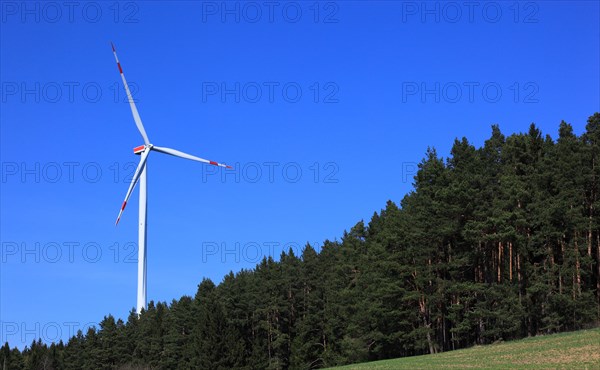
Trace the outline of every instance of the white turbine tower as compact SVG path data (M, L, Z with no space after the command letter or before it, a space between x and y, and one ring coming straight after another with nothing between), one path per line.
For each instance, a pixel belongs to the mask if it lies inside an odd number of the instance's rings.
M134 120L141 135L144 141L144 145L133 148L135 154L140 155L140 162L134 174L116 221L118 223L136 184L139 180L140 185L139 194L139 213L138 268L137 307L137 313L140 314L141 310L146 308L147 277L146 270L146 257L147 243L146 239L147 201L147 174L146 164L149 153L154 151L221 167L232 168L226 165L187 154L177 150L168 148L155 146L151 144L146 133L121 67L116 52L114 45L111 44L113 52L124 86L133 116Z

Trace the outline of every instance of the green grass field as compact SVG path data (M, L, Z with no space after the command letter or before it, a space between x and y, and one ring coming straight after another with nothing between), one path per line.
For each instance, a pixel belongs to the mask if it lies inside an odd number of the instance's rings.
M368 369L419 369L442 368L484 368L499 369L516 368L520 369L539 368L600 369L600 328L596 329L534 337L510 342L475 347L431 355L417 356L351 365L335 368L339 369L355 369L359 370Z

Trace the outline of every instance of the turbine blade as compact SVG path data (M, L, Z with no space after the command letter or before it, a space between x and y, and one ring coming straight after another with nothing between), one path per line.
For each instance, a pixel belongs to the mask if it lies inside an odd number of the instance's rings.
M162 147L152 146L151 149L162 153L167 154L178 157L196 161L208 164L226 168L231 169L232 167L227 165L223 163L219 163L214 161L208 160L188 154L174 149Z
M143 170L144 170L148 155L149 155L150 151L151 150L147 149L141 153L140 163L138 165L134 174L123 203L118 215L115 225L118 225L122 214L127 204L127 202L133 191L133 190L141 175Z
M146 133L139 114L133 99L121 66L117 56L116 50L113 44L111 43L112 48L114 56L118 66L119 70L124 86L130 106L133 116L135 122L137 127L143 138L145 144L150 144L148 137Z

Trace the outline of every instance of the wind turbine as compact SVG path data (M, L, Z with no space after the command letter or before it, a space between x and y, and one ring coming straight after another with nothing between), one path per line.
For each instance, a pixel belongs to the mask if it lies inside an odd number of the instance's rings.
M173 149L155 146L151 144L143 125L117 56L116 49L111 42L113 52L123 83L132 113L136 125L144 141L143 145L138 146L133 149L134 154L140 155L140 161L133 176L116 221L117 226L129 199L139 179L139 208L138 263L137 309L137 313L140 314L142 309L146 309L147 278L146 280L147 260L146 256L147 246L147 177L147 173L146 162L151 151L154 151L182 158L196 161L220 167L229 168L233 167L213 161L208 160L198 157Z

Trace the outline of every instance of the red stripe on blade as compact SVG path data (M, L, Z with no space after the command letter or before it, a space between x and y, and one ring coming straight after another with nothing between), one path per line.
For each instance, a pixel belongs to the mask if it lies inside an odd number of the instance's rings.
M118 61L117 65L118 63L118 67L121 74L123 74L123 72L120 64Z
M122 205L121 211L122 210L124 210L126 206L127 202L125 200Z
M218 163L213 161L209 161L209 162L211 165L215 165L218 166Z

